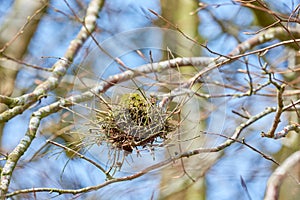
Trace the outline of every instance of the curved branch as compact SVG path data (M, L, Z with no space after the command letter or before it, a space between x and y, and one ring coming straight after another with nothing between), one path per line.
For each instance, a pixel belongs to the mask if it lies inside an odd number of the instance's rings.
M268 181L267 187L266 189L265 200L275 200L279 198L280 187L285 178L288 176L290 171L295 168L298 167L297 169L299 169L300 167L300 151L297 151L288 157L282 164L282 165L277 168L270 177Z
M27 94L19 98L20 102L22 102L23 106L17 106L14 108L5 112L0 115L0 121L6 121L10 119L16 115L21 113L39 98L45 95L47 91L51 90L56 88L63 76L65 75L66 71L70 65L78 51L86 40L91 32L95 30L97 16L103 4L103 0L92 0L90 3L86 13L85 24L81 29L76 37L70 44L65 54L65 58L61 59L53 65L53 72L51 76L44 82L35 89L31 94ZM41 111L36 111L32 116L27 133L14 150L10 153L1 173L0 192L0 197L3 198L7 192L9 186L13 171L16 166L18 161L28 148L34 138L41 119L43 116Z
M36 188L20 190L7 194L7 198L19 194L23 193L38 192L55 192L60 194L65 193L77 194L97 190L113 183L131 180L139 177L151 171L167 165L181 158L188 157L202 153L212 152L216 152L220 151L229 146L236 141L242 131L247 127L258 120L267 115L271 113L276 111L276 108L270 107L263 112L251 117L251 118L244 123L237 127L233 135L229 138L223 143L213 148L201 148L190 151L184 152L181 154L176 154L168 159L159 163L153 165L144 169L139 172L132 175L113 179L107 181L101 184L89 187L78 189L69 189L47 188ZM40 118L33 116L31 120L32 129L28 129L28 133L34 134L36 131L36 127L38 127ZM40 116L42 114L39 112ZM59 108L58 106L55 108ZM38 114L37 112L34 113Z
M81 48L84 43L87 39L90 34L95 30L97 16L99 12L103 5L104 1L102 0L92 0L89 5L87 9L86 15L83 26L77 35L75 39L71 41L63 57L58 60L52 67L52 72L48 79L41 84L35 88L33 92L16 98L18 105L11 109L4 112L0 114L0 122L4 122L9 120L15 116L20 114L28 108L34 103L42 97L46 95L47 92L52 90L56 88L66 73L77 53Z

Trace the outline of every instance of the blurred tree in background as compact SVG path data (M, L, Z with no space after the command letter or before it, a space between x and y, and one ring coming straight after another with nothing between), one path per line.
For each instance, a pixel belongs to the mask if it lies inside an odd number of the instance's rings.
M298 199L300 195L299 106L300 101L299 68L300 33L299 28L299 2L295 0L287 1L236 0L204 1L183 0L175 1L114 1L40 0L33 1L19 0L7 0L0 4L0 100L1 182L0 193L2 199L206 199Z

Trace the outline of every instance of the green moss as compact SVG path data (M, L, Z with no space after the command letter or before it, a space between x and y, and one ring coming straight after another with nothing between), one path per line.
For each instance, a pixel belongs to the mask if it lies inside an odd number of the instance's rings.
M132 151L134 147L143 146L154 141L157 137L164 138L171 129L168 123L169 118L167 114L163 113L161 109L156 106L156 101L152 98L147 99L142 95L138 93L129 93L131 94L126 94L121 97L118 105L114 105L112 110L107 112L97 114L97 123L101 125L102 130L106 137L108 142L119 148L121 148L128 151Z
M149 125L150 122L151 124L151 117L149 116L150 112L149 114L150 109L152 109L153 105L141 95L137 93L130 93L132 94L127 94L122 96L120 104L125 110L126 111L128 111L130 119L135 123L139 125L144 126Z

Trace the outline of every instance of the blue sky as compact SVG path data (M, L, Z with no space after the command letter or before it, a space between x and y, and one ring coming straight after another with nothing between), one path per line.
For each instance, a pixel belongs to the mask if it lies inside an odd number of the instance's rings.
M238 196L242 197L245 194L240 182L240 176L245 180L249 191L253 199L259 199L263 197L267 179L271 172L271 162L264 159L256 153L239 144L234 144L225 150L224 155L209 171L206 176L207 184L207 199L218 199L222 200L233 199ZM36 161L31 164L26 164L25 170L17 169L16 174L26 173L24 187L36 187L40 184L56 187L67 182L66 180L83 181L79 183L66 185L72 187L87 186L93 184L99 184L105 178L88 164L76 159L70 161L59 149L53 148L53 154L49 153L42 156L42 161ZM80 24L67 19L67 16L60 15L52 10L42 21L38 30L31 43L25 60L48 68L56 61L55 57L61 57L72 39L78 31ZM101 13L98 21L100 32L96 36L100 43L119 33L136 29L153 26L143 11L149 8L160 13L159 1L129 1L113 0L108 2L105 8ZM153 195L157 197L160 178L159 173L156 171L132 181L113 184L92 194L103 195L103 199L117 198L122 199L149 199ZM199 16L201 20L199 27L199 32L208 42L208 47L222 54L228 53L238 42L232 37L222 33L220 28L213 21L207 12L201 12ZM13 148L25 133L32 110L57 100L51 96L40 104L19 116L9 121L5 127L2 148L9 150ZM262 120L260 124L254 124L244 135L250 144L268 154L275 153L281 148L280 142L260 138L260 132L273 117L269 116ZM236 5L227 5L212 9L221 20L231 20L238 25L248 26L253 21L248 9L242 9ZM82 61L81 56L85 55L85 50L92 50L91 54L97 58L96 66L101 66L101 52L97 52L97 48L91 48L94 44L90 39L75 60L74 66L70 69L69 74L80 65L88 65L88 60ZM16 86L23 89L31 85L34 77L39 74L22 69L18 76L19 81ZM113 64L104 71L95 69L91 77L97 79L103 72L106 77L121 71L117 65ZM35 151L44 144L46 137L39 135L29 150L25 155L24 160L30 158ZM125 62L131 67L135 67L145 62L133 54L122 55ZM269 1L277 8L287 11L298 3L295 1ZM133 159L140 164L153 164L152 158L146 150L143 158L138 158L134 155L127 157L128 160ZM51 1L53 6L67 13L71 13L62 1ZM88 155L101 162L105 160L98 151L91 149ZM273 102L260 102L252 111L256 113L266 106ZM226 113L230 113L236 103L244 100L238 99L228 103ZM0 13L4 14L11 1L6 1L0 5ZM53 180L50 174L54 171L62 176L61 180ZM155 59L160 60L162 52L154 49ZM227 124L229 129L224 128L224 134L229 135L234 131L229 127L234 127ZM125 163L124 170L119 175L128 174L126 168L133 169ZM55 114L48 119L44 119L43 123L47 123L47 120L57 120ZM245 39L251 36L240 33L240 39ZM203 1L209 3L225 3L225 1ZM158 38L154 36L146 39L150 41ZM250 57L250 61L257 65L257 61ZM12 181L12 189L19 188ZM39 180L41 173L44 177L44 182ZM247 103L252 103L258 101L254 98ZM207 52L203 51L204 55L211 55ZM48 55L53 58L41 58ZM68 170L62 172L65 165ZM106 196L113 188L114 192ZM154 15L148 14L154 19ZM158 150L158 154L163 152Z

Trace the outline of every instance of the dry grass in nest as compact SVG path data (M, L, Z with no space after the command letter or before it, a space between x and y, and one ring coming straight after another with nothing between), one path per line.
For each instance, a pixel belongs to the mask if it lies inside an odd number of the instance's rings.
M101 128L101 134L104 133L106 141L116 147L127 151L132 152L134 148L142 147L153 144L157 138L166 139L167 134L174 130L169 122L170 117L159 108L154 101L150 101L150 99L146 99L138 93L131 93L122 97L120 103L117 105L113 106L113 109L105 113L97 113L97 122Z

